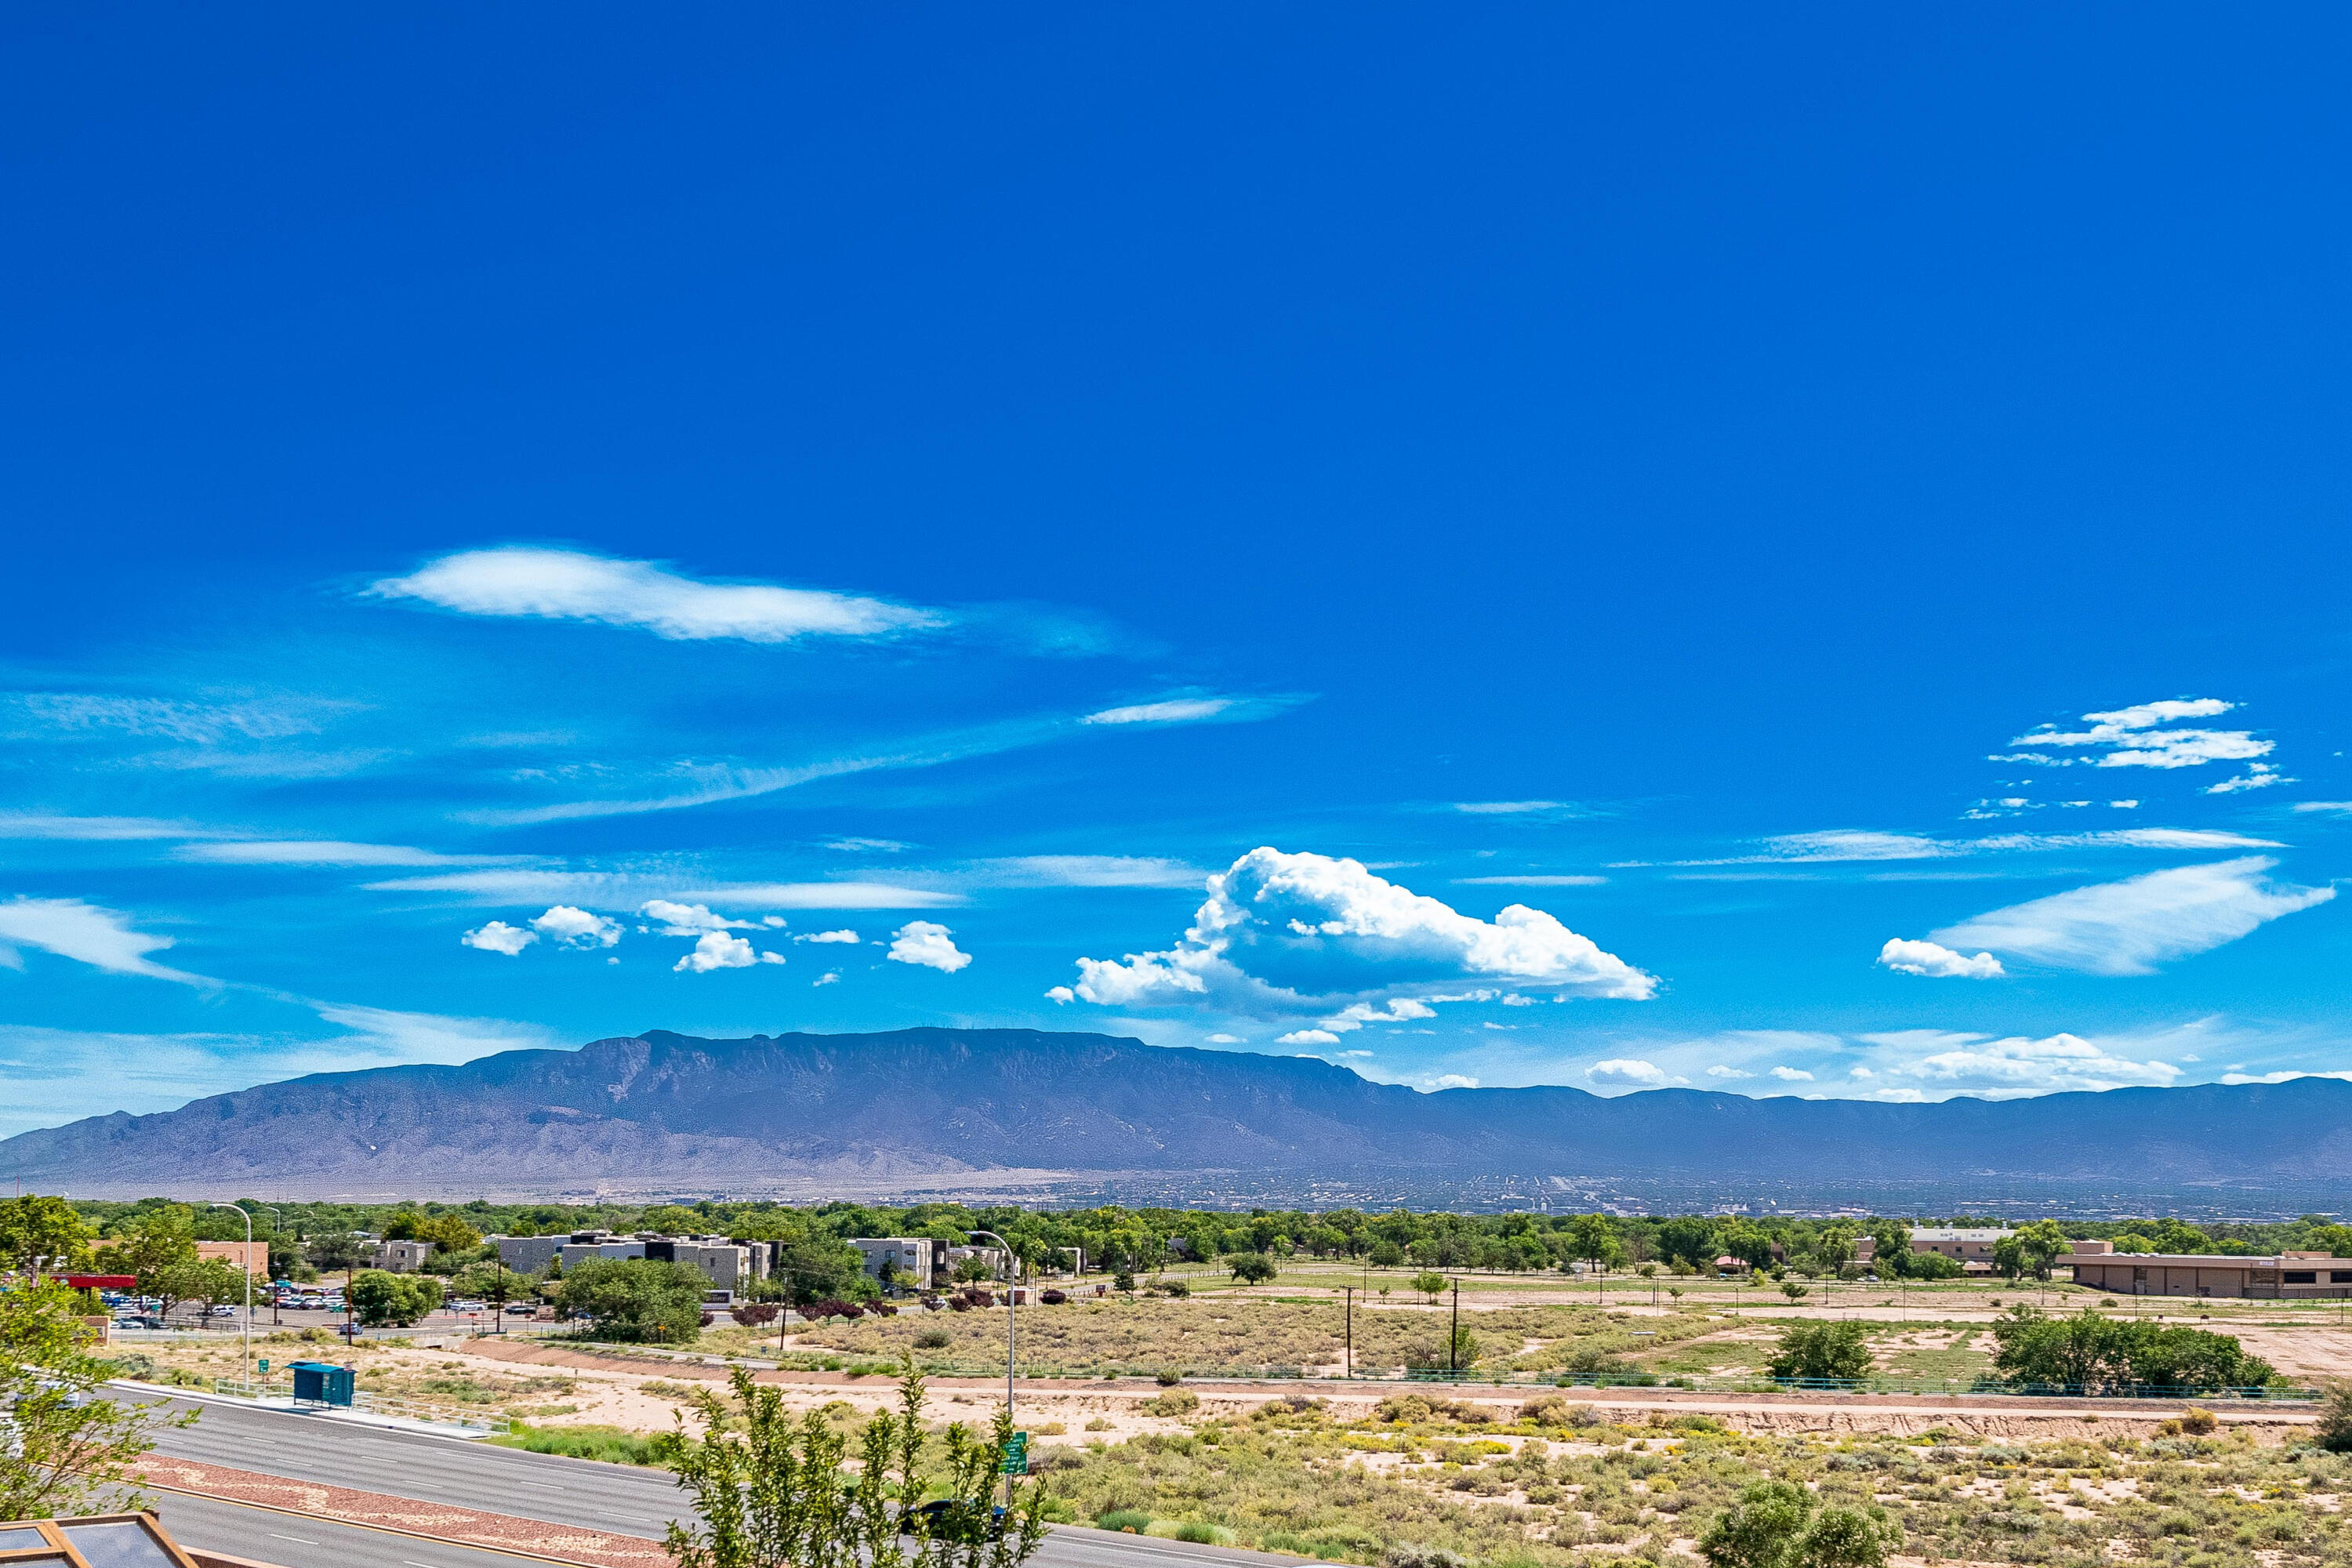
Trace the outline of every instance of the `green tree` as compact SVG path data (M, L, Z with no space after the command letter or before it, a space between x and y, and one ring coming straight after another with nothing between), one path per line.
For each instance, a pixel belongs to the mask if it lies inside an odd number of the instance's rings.
M1870 1231L1874 1246L1873 1261L1877 1272L1886 1278L1906 1278L1911 1276L1913 1258L1911 1227L1900 1219L1881 1219L1873 1222Z
M138 1212L125 1230L108 1247L105 1260L110 1271L131 1273L138 1277L137 1288L142 1295L169 1296L154 1287L165 1270L194 1263L197 1256L194 1240L194 1210L183 1205L161 1205Z
M844 1479L848 1440L819 1410L793 1421L777 1389L758 1386L743 1368L732 1373L732 1405L706 1389L694 1399L709 1435L698 1438L680 1428L660 1439L660 1453L696 1501L696 1523L671 1522L667 1545L678 1568L1017 1568L1037 1551L1045 1531L1044 1489L1036 1483L1015 1490L1010 1509L998 1512L991 1496L1014 1433L1009 1410L1000 1409L992 1434L980 1439L960 1423L933 1438L925 1431L923 1383L908 1358L900 1384L899 1412L880 1411L863 1427L856 1479ZM930 1507L922 1506L927 1491L942 1493ZM938 1458L925 1463L935 1442Z
M0 1444L0 1521L124 1510L149 1505L133 1485L138 1460L155 1447L151 1434L160 1426L192 1425L195 1411L174 1417L162 1414L163 1407L98 1396L98 1388L115 1370L88 1356L79 1294L54 1281L0 1289L0 1409L7 1412L7 1439Z
M469 1252L479 1247L482 1239L479 1232L457 1215L444 1215L427 1218L415 1227L415 1239L432 1241L440 1251L450 1253Z
M1393 1240L1382 1239L1372 1243L1368 1254L1368 1259L1373 1267L1385 1268L1400 1267L1405 1260L1405 1255L1402 1247Z
M1854 1234L1850 1227L1840 1225L1826 1228L1815 1240L1812 1252L1825 1274L1834 1275L1853 1259L1855 1251Z
M1834 1322L1790 1325L1781 1331L1779 1347L1768 1362L1768 1370L1774 1378L1856 1380L1868 1377L1874 1368L1862 1323L1856 1320Z
M803 1305L819 1300L862 1298L873 1289L864 1271L864 1258L858 1250L838 1237L822 1232L803 1234L798 1239L785 1241L773 1265L775 1275L786 1284L792 1301Z
M2045 1219L2021 1227L2014 1236L2022 1266L2038 1279L2046 1280L2051 1278L2053 1266L2057 1258L2071 1256L2071 1242L2055 1222Z
M1429 1297L1433 1304L1447 1288L1448 1281L1445 1277L1434 1271L1425 1270L1417 1274L1411 1282L1412 1289Z
M1571 1258L1586 1261L1598 1268L1609 1260L1612 1253L1619 1250L1614 1227L1608 1216L1594 1213L1574 1217L1569 1227L1569 1247Z
M379 1269L364 1269L352 1275L345 1297L353 1317L363 1325L373 1327L415 1325L441 1303L441 1281L437 1277L397 1274Z
M1994 1321L1995 1370L2014 1385L2078 1388L2096 1393L2142 1386L2204 1390L2267 1384L2276 1374L2267 1363L2245 1353L2235 1336L2181 1327L2161 1326L2137 1320L2115 1320L2095 1310L2053 1316L2022 1302Z
M1230 1254L1223 1260L1235 1279L1246 1284L1259 1284L1270 1281L1277 1276L1277 1267L1271 1258L1261 1253L1245 1251Z
M1917 1280L1931 1281L1961 1277L1965 1272L1964 1265L1946 1254L1932 1252L1909 1253L1906 1268L1906 1277Z
M347 1230L334 1230L310 1239L306 1248L310 1264L321 1271L341 1270L349 1286L354 1269L371 1256L371 1250L365 1243Z
M2013 1282L2025 1273L2029 1268L2022 1240L2015 1232L1997 1241L1992 1250L1991 1262L1995 1269L2005 1279Z
M597 1334L611 1340L684 1344L698 1337L708 1279L691 1265L633 1258L587 1260L574 1266L562 1281L556 1300L564 1312L587 1314Z
M36 1258L47 1259L43 1266L48 1272L62 1272L89 1259L92 1230L63 1197L28 1194L0 1201L0 1263L20 1271L31 1271Z

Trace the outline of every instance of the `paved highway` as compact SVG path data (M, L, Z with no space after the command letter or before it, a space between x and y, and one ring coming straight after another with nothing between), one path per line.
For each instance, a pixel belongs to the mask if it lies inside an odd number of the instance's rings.
M371 1427L329 1417L255 1409L215 1401L170 1401L176 1407L194 1404L203 1413L196 1425L159 1434L159 1454L548 1522L660 1540L667 1521L688 1512L685 1498L667 1471L562 1458L430 1435ZM166 1494L164 1516L177 1533L184 1517L191 1522L185 1539L218 1550L304 1568L331 1559L323 1550L275 1557L252 1544L275 1533L289 1537L317 1536L322 1531L395 1543L401 1550L364 1560L331 1554L340 1568L466 1568L474 1562L514 1561L489 1553L424 1542L238 1507ZM1032 1562L1041 1568L1211 1568L1228 1563L1298 1565L1298 1559L1082 1529L1055 1530Z

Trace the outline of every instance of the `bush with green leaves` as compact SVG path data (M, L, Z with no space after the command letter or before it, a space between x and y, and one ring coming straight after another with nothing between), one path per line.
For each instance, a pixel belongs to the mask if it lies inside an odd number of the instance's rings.
M1874 1368L1862 1321L1848 1320L1843 1321L1792 1324L1781 1330L1779 1346L1766 1364L1774 1378L1810 1380L1859 1380L1869 1376Z
M1775 1479L1750 1485L1742 1490L1736 1504L1718 1514L1698 1543L1698 1551L1713 1568L1884 1568L1892 1548L1901 1541L1901 1531L1881 1509L1824 1508L1816 1515L1811 1493L1792 1482Z
M2021 1302L1994 1321L1995 1370L2015 1385L2067 1387L2099 1393L2137 1386L2205 1390L2266 1385L2277 1375L2268 1363L2244 1352L2236 1336L2179 1326L2165 1326L2139 1320L2113 1319L2093 1309L2057 1316Z
M1262 1253L1242 1252L1228 1256L1223 1261L1234 1279L1245 1284L1257 1284L1270 1281L1276 1277L1277 1269L1273 1260Z
M575 1265L564 1278L557 1296L558 1306L568 1314L586 1315L596 1336L614 1341L674 1344L691 1343L699 1334L708 1279L692 1265L638 1258L586 1260Z
M2328 1385L2322 1397L2315 1427L2315 1435L2319 1447L2332 1453L2352 1452L2352 1384L2337 1382Z
M1015 1433L1010 1411L1000 1409L992 1432L983 1439L957 1423L934 1438L926 1431L924 1380L908 1361L902 1371L898 1413L877 1412L862 1427L855 1479L844 1479L849 1439L820 1409L792 1419L779 1389L756 1385L747 1369L734 1369L730 1402L706 1389L694 1395L708 1435L694 1437L683 1425L659 1440L658 1452L697 1504L694 1522L671 1521L666 1544L679 1568L1017 1568L1044 1542L1046 1496L1036 1482L1014 1490L1011 1507L999 1513L992 1505L996 1480Z

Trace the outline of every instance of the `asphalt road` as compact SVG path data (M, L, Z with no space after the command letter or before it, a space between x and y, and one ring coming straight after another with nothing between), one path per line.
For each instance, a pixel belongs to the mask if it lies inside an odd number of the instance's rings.
M667 1521L690 1510L667 1471L548 1456L468 1441L373 1427L321 1416L253 1409L225 1403L171 1401L203 1410L196 1425L159 1434L158 1453L300 1480L310 1480L559 1524L659 1540ZM341 1568L454 1568L509 1558L299 1519L167 1493L163 1517L177 1534L184 1516L190 1522L184 1540L215 1549L299 1568L331 1560L322 1550L305 1548L308 1556L272 1555L252 1544L271 1536L307 1537L328 1531L399 1546L388 1555L331 1559ZM1212 1568L1220 1563L1297 1564L1298 1559L1082 1529L1054 1530L1032 1562L1041 1568Z
M442 1543L203 1498L166 1492L158 1497L157 1514L168 1531L184 1545L293 1568L520 1568L512 1555Z

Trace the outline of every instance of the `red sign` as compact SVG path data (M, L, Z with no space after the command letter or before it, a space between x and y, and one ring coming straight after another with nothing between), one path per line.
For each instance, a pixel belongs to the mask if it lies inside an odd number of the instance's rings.
M63 1277L66 1283L72 1288L100 1289L127 1289L135 1286L136 1279L131 1275L115 1275L75 1274Z

